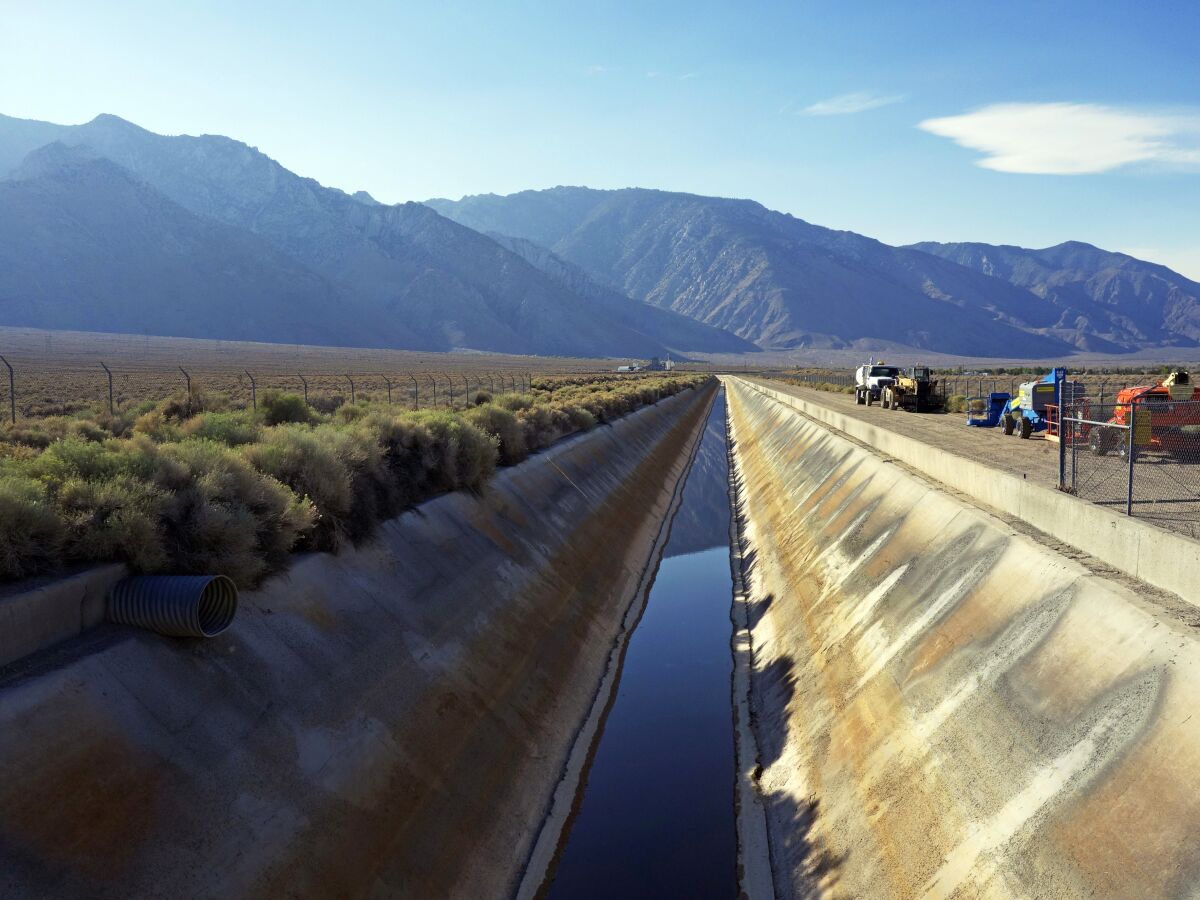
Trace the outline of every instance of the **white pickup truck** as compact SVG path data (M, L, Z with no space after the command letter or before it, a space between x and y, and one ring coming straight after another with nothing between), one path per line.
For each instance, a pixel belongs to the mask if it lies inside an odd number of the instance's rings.
M869 406L880 399L882 389L894 383L899 376L901 370L897 367L877 364L869 364L858 367L855 374L855 398L857 404Z

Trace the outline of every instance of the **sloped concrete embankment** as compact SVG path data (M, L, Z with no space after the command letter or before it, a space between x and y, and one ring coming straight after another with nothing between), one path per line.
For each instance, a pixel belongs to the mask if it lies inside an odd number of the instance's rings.
M727 379L746 589L744 614L750 626L751 706L761 774L756 780L767 813L770 856L779 896L962 897L1192 896L1200 882L1200 645L1195 618L1150 604L896 465L850 442L736 379Z
M233 629L211 641L176 641L107 625L28 661L0 685L0 896L502 896L514 890L572 744L647 583L715 386L689 391L565 443L499 474L482 497L448 494L386 524L375 542L345 554L300 557L287 574L246 595Z

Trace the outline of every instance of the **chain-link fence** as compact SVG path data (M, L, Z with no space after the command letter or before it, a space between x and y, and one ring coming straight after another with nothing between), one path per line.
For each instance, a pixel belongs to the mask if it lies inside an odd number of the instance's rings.
M1060 486L1080 497L1200 537L1200 399L1175 399L1167 388L1141 389L1127 397L1118 394L1117 401L1102 403L1090 398L1078 401L1066 409L1063 419L1060 465Z

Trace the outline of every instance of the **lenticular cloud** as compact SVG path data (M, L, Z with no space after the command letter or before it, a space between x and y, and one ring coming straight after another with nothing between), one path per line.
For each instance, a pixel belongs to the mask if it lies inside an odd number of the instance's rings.
M1085 174L1103 172L1136 163L1200 166L1200 117L1151 113L1089 104L1061 103L1010 103L993 105L961 115L930 119L919 123L919 128L985 154L978 165L1001 172L1044 174Z

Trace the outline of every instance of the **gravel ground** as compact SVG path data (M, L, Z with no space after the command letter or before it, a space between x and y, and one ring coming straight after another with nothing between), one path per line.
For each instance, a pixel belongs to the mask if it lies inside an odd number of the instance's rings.
M988 464L1000 470L1034 479L1050 487L1057 485L1059 444L1045 440L1041 433L1024 440L1015 435L1006 437L1000 428L975 428L966 426L966 413L917 413L883 409L880 405L860 406L855 403L853 395L820 391L771 380L771 388L823 405L841 413L925 442L952 453Z
M952 453L1028 479L1052 489L1058 482L1058 443L1047 441L1042 433L1026 439L1004 435L1000 428L973 428L965 425L965 413L915 413L856 405L852 395L827 392L771 380L770 387L921 441ZM1140 458L1135 481L1135 517L1200 540L1200 464L1183 464L1152 453ZM1099 459L1083 451L1078 458L1079 497L1124 513L1127 481L1126 466L1114 453Z

